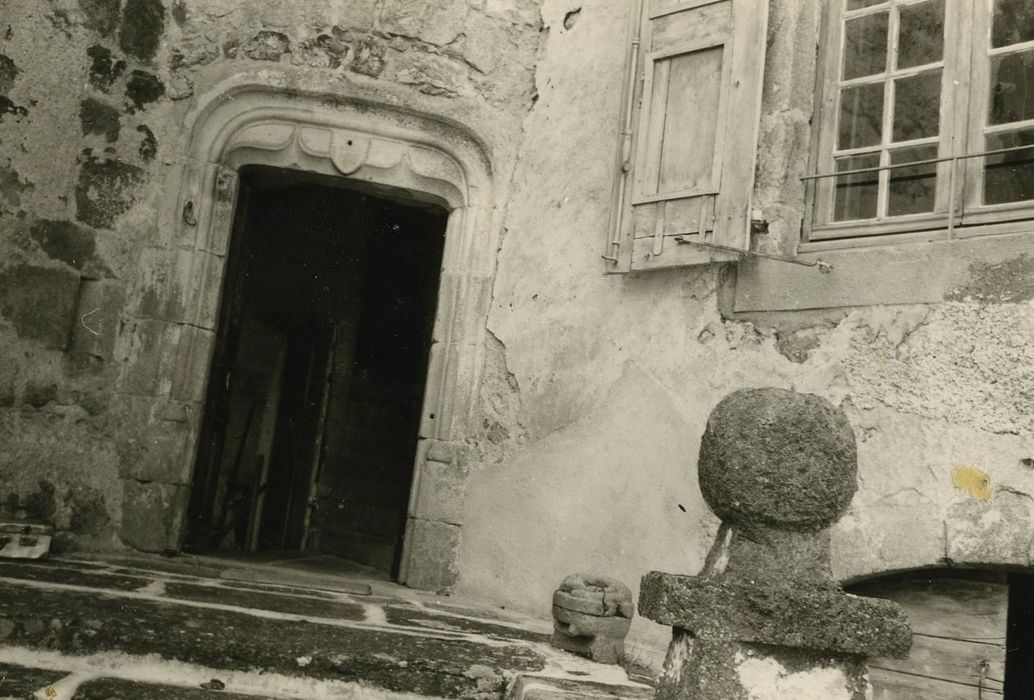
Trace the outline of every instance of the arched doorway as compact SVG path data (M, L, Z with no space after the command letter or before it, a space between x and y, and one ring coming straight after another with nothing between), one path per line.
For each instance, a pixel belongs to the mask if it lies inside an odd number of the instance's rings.
M187 525L187 549L197 553L232 555L261 552L263 561L296 559L303 553L331 554L333 559L306 560L336 570L397 577L411 487L448 212L441 202L420 201L404 190L372 189L347 178L332 178L289 169L247 165L240 169L238 205L226 268L221 315L207 393Z
M345 178L372 198L432 205L447 213L431 348L427 362L412 483L405 515L405 537L398 578L414 587L439 589L453 584L462 522L462 497L468 466L463 460L465 439L473 430L498 236L497 210L489 162L478 140L453 124L372 103L357 103L322 95L238 83L202 100L193 120L189 150L168 189L180 194L165 201L159 228L166 241L143 261L142 278L152 282L171 341L156 356L130 356L123 374L158 373L163 394L151 400L150 414L176 424L176 446L161 453L160 463L148 466L146 477L126 475L125 487L133 508L146 510L145 517L160 523L165 532L145 538L124 528L122 538L131 544L141 539L143 549L177 549L183 546L192 483L212 358L215 354L220 304L241 172L259 166L302 173L309 177Z

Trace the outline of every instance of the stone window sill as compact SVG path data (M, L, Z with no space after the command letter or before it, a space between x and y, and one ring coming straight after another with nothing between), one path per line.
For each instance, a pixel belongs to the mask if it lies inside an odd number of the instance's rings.
M823 260L834 266L830 272L761 258L746 259L738 265L732 312L785 311L893 304L926 303L971 299L988 302L1024 301L1034 296L1029 276L1034 269L1034 223L1027 221L1021 231L943 240L929 240L936 232L895 236L893 240L839 241L802 244L798 258L805 261Z

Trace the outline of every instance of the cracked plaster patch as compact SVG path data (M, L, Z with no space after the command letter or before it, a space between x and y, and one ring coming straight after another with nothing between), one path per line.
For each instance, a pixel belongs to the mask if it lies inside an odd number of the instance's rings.
M964 424L995 434L1020 434L1034 431L1034 372L1029 361L1029 338L1034 332L1034 307L1015 305L982 306L952 302L921 311L908 307L900 311L885 306L852 313L834 332L850 339L845 353L834 358L844 365L854 404L861 409L884 405L903 413Z

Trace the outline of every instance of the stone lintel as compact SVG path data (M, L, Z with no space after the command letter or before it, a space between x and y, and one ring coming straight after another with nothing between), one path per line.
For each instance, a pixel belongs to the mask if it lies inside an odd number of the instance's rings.
M892 602L848 595L831 583L827 586L807 585L797 582L777 583L719 577L699 577L669 574L655 571L643 577L640 585L639 614L658 623L690 631L698 639L755 643L836 653L904 657L911 646L911 630L905 614Z

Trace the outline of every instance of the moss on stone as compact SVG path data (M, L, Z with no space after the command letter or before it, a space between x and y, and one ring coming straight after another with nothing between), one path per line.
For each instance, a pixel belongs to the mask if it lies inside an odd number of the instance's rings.
M165 18L165 8L160 0L127 0L123 9L119 45L124 52L144 61L149 61L155 56L164 30Z
M116 109L93 98L88 98L81 101L80 106L80 122L83 135L98 134L102 136L109 142L117 142L120 132L121 126L119 113Z
M94 233L70 221L45 219L35 222L30 229L30 235L50 258L62 261L77 269L81 269L87 260L93 256L96 247Z

